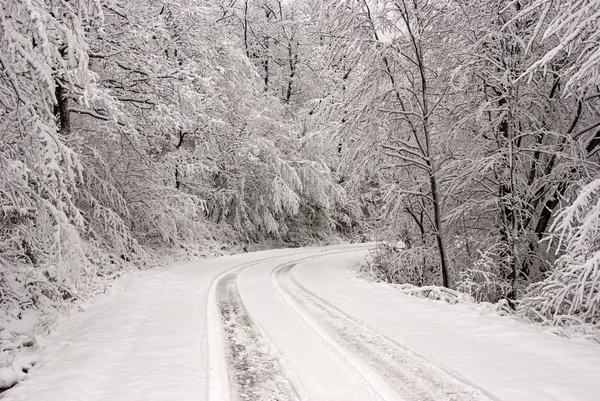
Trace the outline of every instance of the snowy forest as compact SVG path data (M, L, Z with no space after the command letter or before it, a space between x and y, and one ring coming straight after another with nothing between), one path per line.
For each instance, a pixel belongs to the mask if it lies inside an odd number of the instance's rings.
M600 0L76 0L0 0L0 321L32 316L38 331L44 329L52 312L99 292L124 270L151 268L165 254L206 256L272 241L280 246L297 246L334 241L378 241L368 267L375 279L418 287L441 286L502 307L532 322L587 332L598 328L600 315ZM20 348L31 338L1 339Z

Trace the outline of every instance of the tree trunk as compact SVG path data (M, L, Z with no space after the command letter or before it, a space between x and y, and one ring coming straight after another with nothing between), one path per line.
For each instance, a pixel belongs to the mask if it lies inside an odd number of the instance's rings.
M64 136L68 136L71 132L70 119L69 104L69 100L68 95L66 90L58 80L56 82L56 87L55 91L57 102L54 109L54 113L58 119L59 124L59 133Z
M180 174L179 165L176 161L175 164L175 175L174 173L175 181L175 185L176 189L179 189L181 185L181 181ZM179 139L177 144L176 145L176 150L179 150L183 144L184 138L186 134L180 128L179 135Z
M440 258L442 278L442 285L445 287L450 288L450 283L449 279L447 257L445 247L445 243L442 231L442 224L440 202L436 177L432 170L430 174L430 183L432 192L433 204L434 218L436 234L436 239Z
M407 17L407 26L411 37L419 71L421 82L421 91L423 118L423 130L425 139L426 163L429 167L429 173L430 187L432 195L432 204L434 215L434 219L436 239L440 260L442 283L444 287L450 288L449 271L442 226L442 217L441 202L436 175L437 170L435 165L431 143L431 126L429 118L430 115L428 86L425 63L422 57L422 50L420 46L420 42L414 36Z
M243 23L244 33L244 41L246 56L250 59L250 55L248 41L248 0L245 1L244 12L244 19Z
M268 53L267 53L263 62L264 72L264 92L268 92L269 86L269 73L270 75L269 66L269 57ZM265 43L266 48L268 49L268 38Z
M289 59L288 61L290 70L288 78L288 82L287 87L285 98L285 103L289 103L292 94L294 77L295 75L298 56L293 54L292 43L290 42L288 46L288 55Z

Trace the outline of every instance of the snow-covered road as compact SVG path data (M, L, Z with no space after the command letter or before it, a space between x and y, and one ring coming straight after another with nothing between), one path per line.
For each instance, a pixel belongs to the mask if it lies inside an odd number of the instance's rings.
M406 401L429 400L532 400L597 400L600 393L600 352L597 346L562 339L512 318L487 315L463 305L451 305L407 296L388 286L358 280L352 272L355 262L364 259L369 244L267 251L219 258L140 273L121 281L121 288L110 295L97 297L82 310L62 320L42 351L41 360L26 380L0 396L5 401L222 400L402 400Z

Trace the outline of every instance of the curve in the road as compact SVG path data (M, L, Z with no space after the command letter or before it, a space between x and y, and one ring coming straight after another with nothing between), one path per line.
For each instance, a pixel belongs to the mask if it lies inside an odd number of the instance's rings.
M339 250L331 250L323 249L301 252L291 255L274 256L234 266L222 273L214 279L208 291L207 308L208 381L208 401L224 401L240 398L240 391L244 400L251 397L243 392L250 387L239 381L250 379L237 371L246 363L240 360L247 356L236 350L232 350L232 341L239 341L232 338L231 325L236 323L242 331L246 330L246 340L263 347L270 348L270 352L262 353L263 361L259 357L253 361L257 364L272 366L269 370L271 388L281 392L283 399L293 400L298 398L291 382L284 376L279 368L269 360L276 352L270 345L268 338L262 334L245 310L235 287L235 282L238 275L247 268L263 263L275 261L279 259L288 259L285 263L275 264L275 269L288 263L291 258L295 264L316 257L351 251L368 247L363 244ZM237 383L230 383L230 371L234 379ZM232 394L232 388L236 389L236 394ZM268 378L262 377L261 382ZM235 334L241 334L238 329Z

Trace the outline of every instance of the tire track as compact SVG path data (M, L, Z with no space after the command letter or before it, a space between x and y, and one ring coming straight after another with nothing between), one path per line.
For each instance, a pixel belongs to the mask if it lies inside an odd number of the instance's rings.
M286 256L274 256L235 266L222 273L214 279L209 289L207 303L207 336L208 358L208 401L220 401L252 399L243 397L249 397L247 386L236 381L244 376L234 369L244 366L244 362L236 361L236 357L242 357L241 353L232 351L232 340L231 335L236 334L234 320L238 322L249 322L239 327L246 327L248 331L244 333L255 339L260 338L254 331L251 321L245 310L235 287L235 278L245 269L258 264L282 258ZM219 300L224 300L227 305L227 299L234 299L235 304L229 302L228 306L222 306ZM229 288L235 289L234 294ZM234 393L232 398L232 388Z
M245 310L236 288L236 281L238 273L230 273L219 281L217 288L217 301L222 320L225 344L225 353L229 366L229 374L232 385L233 399L248 400L282 401L287 400L299 400L298 395L293 385L285 376L279 363L279 357L273 347L262 335Z
M322 256L369 248L365 245L358 245L342 249L317 249L289 255L274 256L235 266L222 273L213 280L208 292L207 309L208 383L208 401L244 400L267 400L278 401L299 399L297 392L289 379L284 376L279 360L281 360L275 348L248 314L237 290L236 280L240 273L251 266L279 259L288 259L295 263ZM275 266L276 270L290 261Z
M279 285L295 303L315 318L316 324L322 327L331 338L367 365L384 381L389 384L401 399L407 401L486 401L491 399L480 391L461 382L443 369L410 351L392 339L370 328L320 298L293 279L289 272L296 264L289 264L274 270L273 277L274 284Z
M299 262L293 262L277 267L272 271L271 278L273 284L282 298L292 309L296 311L305 322L326 342L330 345L338 352L356 369L380 396L382 400L389 401L406 401L376 370L362 359L362 355L358 354L351 348L334 338L328 330L327 330L313 318L301 304L296 297L286 290L283 287L278 281L281 271L288 271Z

